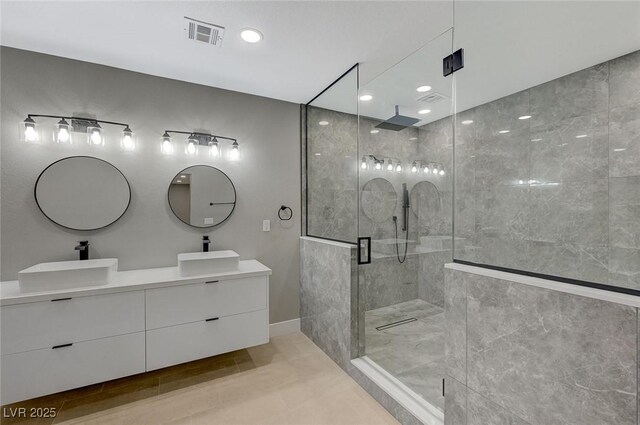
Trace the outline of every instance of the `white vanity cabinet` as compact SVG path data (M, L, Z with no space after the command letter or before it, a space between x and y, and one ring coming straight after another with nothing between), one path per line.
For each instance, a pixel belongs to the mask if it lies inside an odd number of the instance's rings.
M218 279L206 280L193 284L146 290L147 356L147 371L252 346L268 343L268 276L263 276L222 280Z
M145 343L144 290L103 295L72 297L60 296L47 301L0 306L1 345L0 372L1 385L0 389L1 403L5 404L138 373L145 372Z
M268 320L268 292L270 269L255 260L240 261L239 270L201 277L180 277L177 267L119 272L109 285L35 293L21 293L17 281L0 283L0 404L6 404L122 377L266 343L269 339Z

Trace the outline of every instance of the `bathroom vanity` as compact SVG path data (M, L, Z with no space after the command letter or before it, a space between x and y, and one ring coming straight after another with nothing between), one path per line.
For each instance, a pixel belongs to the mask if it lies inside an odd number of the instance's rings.
M0 351L2 382L0 405L6 404L161 368L266 343L269 339L269 278L271 270L256 260L240 261L236 270L182 277L178 267L171 267L115 272L107 284L36 292L23 292L18 281L0 282L0 317L2 328Z

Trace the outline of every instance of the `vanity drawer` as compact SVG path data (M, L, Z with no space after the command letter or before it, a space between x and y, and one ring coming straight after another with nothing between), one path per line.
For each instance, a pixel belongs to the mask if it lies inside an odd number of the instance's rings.
M152 370L253 346L267 343L269 339L268 334L268 310L263 310L231 316L222 317L217 320L202 321L147 331L146 339L147 347L147 370Z
M152 329L199 321L213 317L221 317L258 310L267 309L268 278L264 276L257 277L223 280L218 281L213 279L207 283L199 283L146 290L146 323L147 329Z
M1 390L2 399L1 404L5 404L28 399L143 372L145 371L145 332L131 334L77 343L70 346L55 349L49 348L2 356L0 360L0 365L2 377Z
M57 345L137 332L145 330L144 303L144 291L135 291L84 297L68 298L61 296L59 300L4 306L0 307L1 341L1 354L4 355L51 347Z

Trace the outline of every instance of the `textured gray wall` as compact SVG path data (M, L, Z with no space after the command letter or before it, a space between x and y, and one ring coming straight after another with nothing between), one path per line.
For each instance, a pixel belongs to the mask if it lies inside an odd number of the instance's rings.
M447 367L445 399L445 425L487 424L542 425L556 424L579 425L636 425L638 404L638 311L633 307L478 275L470 272L446 269L445 319Z
M299 243L300 227L299 106L291 103L146 75L98 65L3 47L1 51L1 113L2 133L1 146L1 279L15 280L19 270L40 262L76 259L78 254L73 249L79 239L89 239L92 257L118 257L121 270L168 266L176 264L176 253L201 250L200 239L204 233L211 235L214 249L234 249L245 259L255 258L272 268L270 298L272 323L298 317ZM50 163L61 158L78 154L91 155L109 161L122 171L132 186L132 200L130 208L116 224L98 232L74 232L62 229L46 219L38 209L33 196L34 184L40 172ZM167 204L167 188L175 174L188 166L202 163L216 166L229 175L239 193L236 211L226 223L212 230L190 228L174 217ZM135 152L125 153L119 150L118 128L106 126L107 145L102 149L90 149L82 139L71 146L22 144L18 140L18 125L28 113L68 115L81 112L92 113L101 119L128 122L137 134L139 145ZM238 139L241 149L241 160L235 163L224 159L210 160L203 151L197 158L186 158L180 145L172 158L160 156L160 137L165 129L186 130L203 129ZM283 203L294 209L294 220L280 224L276 212ZM271 233L262 233L262 219L272 219ZM42 119L48 137L55 121Z

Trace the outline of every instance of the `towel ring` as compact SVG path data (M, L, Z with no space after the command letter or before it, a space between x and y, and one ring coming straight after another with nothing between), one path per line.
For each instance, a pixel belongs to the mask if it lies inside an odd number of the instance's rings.
M293 213L292 209L291 208L284 205L282 205L278 211L278 216L280 220L287 221L292 219Z

